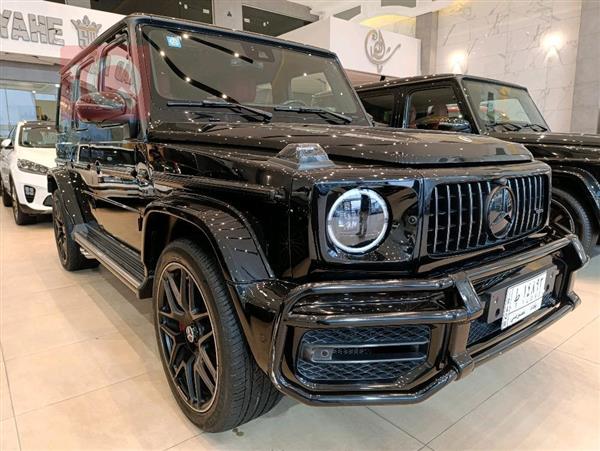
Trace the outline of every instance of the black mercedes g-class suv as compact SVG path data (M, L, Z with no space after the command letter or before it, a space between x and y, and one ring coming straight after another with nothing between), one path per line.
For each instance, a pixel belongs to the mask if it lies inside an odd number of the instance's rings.
M551 221L559 230L577 234L588 254L594 245L599 244L600 226L600 135L552 132L525 87L500 81L467 75L441 74L384 81L356 87L368 113L380 124L394 127L454 131L487 135L525 145L536 159L546 162L552 167L553 181Z
M573 273L587 261L577 237L553 235L546 229L551 181L549 166L535 161L524 147L490 138L426 132L402 132L374 129L334 54L277 39L154 16L133 15L116 24L62 69L58 153L64 162L47 176L54 203L54 227L60 263L71 271L101 262L141 297L152 297L159 353L173 394L188 417L207 431L223 431L267 412L284 393L310 404L360 404L420 402L487 359L524 340L570 311L580 301L572 291Z

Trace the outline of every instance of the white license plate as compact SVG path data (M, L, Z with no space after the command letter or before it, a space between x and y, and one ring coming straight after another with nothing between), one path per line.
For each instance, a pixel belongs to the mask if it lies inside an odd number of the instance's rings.
M545 291L546 279L546 271L532 278L514 285L507 289L501 326L502 330L514 324L540 309Z

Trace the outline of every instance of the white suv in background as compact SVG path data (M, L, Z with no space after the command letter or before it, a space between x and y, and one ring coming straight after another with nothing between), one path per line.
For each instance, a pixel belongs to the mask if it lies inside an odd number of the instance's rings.
M51 197L48 192L46 174L48 169L55 166L56 152L56 134L54 122L36 122L24 121L18 123L7 138L0 143L0 190L4 206L12 206L15 222L19 225L33 222L37 215L51 213L52 209Z

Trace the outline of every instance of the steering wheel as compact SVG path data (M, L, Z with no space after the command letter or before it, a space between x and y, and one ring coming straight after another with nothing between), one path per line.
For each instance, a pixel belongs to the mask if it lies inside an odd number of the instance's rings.
M281 104L283 106L297 106L306 107L308 106L304 101L295 99L291 99L286 101Z

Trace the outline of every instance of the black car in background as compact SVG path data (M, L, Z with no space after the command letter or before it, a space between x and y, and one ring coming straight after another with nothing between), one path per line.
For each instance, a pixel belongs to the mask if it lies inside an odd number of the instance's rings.
M53 221L59 260L68 271L102 263L141 297L152 297L156 335L162 363L174 396L188 418L209 432L230 429L270 410L283 393L315 405L413 403L427 398L452 381L467 375L479 364L528 338L572 310L580 301L572 289L573 273L588 260L576 236L557 237L547 226L551 188L550 167L534 160L523 146L491 138L374 128L333 53L280 40L162 17L133 15L117 23L61 70L58 153L62 164L47 176L53 199Z
M547 163L552 167L553 183L551 222L564 231L577 234L587 252L598 242L600 227L600 135L552 132L525 87L490 79L465 75L441 74L406 78L374 83L356 87L368 113L372 115L377 123L391 127L455 131L493 136L505 140L523 144L530 150L536 159Z

